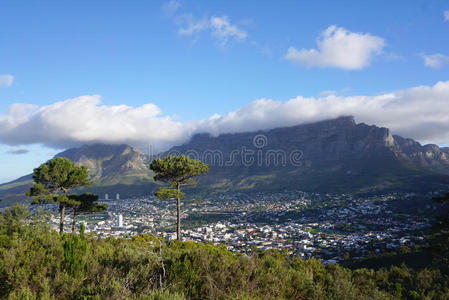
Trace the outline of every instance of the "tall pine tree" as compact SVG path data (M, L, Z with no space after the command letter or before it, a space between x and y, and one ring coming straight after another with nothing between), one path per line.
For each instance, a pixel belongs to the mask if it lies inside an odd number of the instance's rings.
M78 187L91 185L93 182L89 180L89 175L87 167L83 166L79 167L74 164L70 159L62 157L57 157L39 166L38 168L34 169L33 176L34 185L27 194L29 196L34 198L33 204L52 203L59 203L60 223L60 234L64 233L63 232L65 208L76 204L75 200L69 198L67 194L71 189Z
M177 199L177 240L180 240L181 236L181 224L180 215L181 199L185 196L181 191L181 186L189 185L194 186L198 183L193 178L197 176L208 173L209 170L207 165L200 161L192 159L184 155L179 156L169 156L163 159L158 158L152 161L149 168L155 173L154 180L157 181L161 181L169 184L169 188L164 187L160 188L156 194L156 197L163 199Z
M87 193L79 195L69 195L69 199L74 202L69 206L73 209L72 229L72 233L75 233L76 223L77 216L88 213L93 212L100 212L106 210L109 205L101 203L96 203L99 199L98 195Z

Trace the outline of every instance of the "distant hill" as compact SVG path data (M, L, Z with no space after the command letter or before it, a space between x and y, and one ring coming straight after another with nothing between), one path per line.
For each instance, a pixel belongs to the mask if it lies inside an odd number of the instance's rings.
M84 165L88 167L91 178L96 184L82 190L97 193L102 196L107 192L113 197L116 193L120 193L122 197L138 196L151 193L155 188L153 181L153 172L147 168L149 160L148 155L128 145L112 145L97 144L93 145L85 145L79 148L72 148L58 154L54 157L66 157L72 160L78 165ZM6 205L15 201L20 201L26 198L24 195L29 189L32 184L32 178L31 174L8 183L0 185L0 198L6 200L1 204Z
M103 185L128 184L134 184L143 181L152 180L153 176L152 172L147 167L149 160L148 155L130 146L124 144L120 145L114 145L96 144L94 145L85 145L79 148L72 148L58 154L54 157L65 157L70 159L78 165L83 165L88 167L91 178L95 183Z
M208 134L197 134L186 144L174 147L161 155L184 153L210 164L210 173L201 178L197 191L209 192L294 189L319 192L355 192L366 193L384 191L428 191L449 188L449 148L441 148L436 145L422 145L413 140L394 135L386 128L356 123L352 117L339 118L315 123L255 132L224 134L215 137ZM127 145L109 145L95 144L67 150L55 156L69 158L79 165L87 165L95 185L85 190L101 194L107 193L112 194L119 193L124 197L150 194L156 189L152 172L147 168L148 162L152 159L142 152ZM5 199L3 205L22 199L31 184L31 176L27 175L9 183L0 185L0 198Z

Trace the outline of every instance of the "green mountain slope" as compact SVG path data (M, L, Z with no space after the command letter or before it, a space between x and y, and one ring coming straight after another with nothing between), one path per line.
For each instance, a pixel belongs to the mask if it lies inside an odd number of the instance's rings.
M149 158L146 154L134 148L127 145L110 145L96 144L94 145L85 145L79 148L75 148L69 149L56 155L56 157L66 157L72 160L78 165L84 165L88 167L91 178L95 183L90 187L82 189L82 191L97 193L101 195L108 193L112 195L119 192L124 197L129 197L142 195L152 193L155 188L152 171L147 168ZM29 189L32 184L32 180L31 175L27 175L12 182L0 185L0 198L4 200L3 206L18 201L22 201L26 199L25 194Z

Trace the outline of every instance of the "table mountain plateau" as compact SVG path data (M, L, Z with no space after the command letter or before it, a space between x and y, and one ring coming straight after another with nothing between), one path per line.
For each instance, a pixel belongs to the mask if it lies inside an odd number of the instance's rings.
M201 178L197 190L208 193L212 192L266 190L295 190L344 193L346 192L427 191L449 188L449 148L441 148L436 145L422 145L416 141L391 134L390 129L355 122L353 117L341 117L334 119L313 123L254 132L222 134L216 137L208 134L196 134L186 144L174 147L160 156L183 153L202 160L210 164L210 173ZM147 167L149 161L154 158L128 145L113 145L95 144L69 149L55 156L68 157L79 165L86 165L95 184L85 190L101 194L107 193L111 194L120 193L122 197L138 196L153 193L157 186L152 179L153 174ZM25 198L24 194L31 185L31 174L0 186L0 198L5 199L3 205Z

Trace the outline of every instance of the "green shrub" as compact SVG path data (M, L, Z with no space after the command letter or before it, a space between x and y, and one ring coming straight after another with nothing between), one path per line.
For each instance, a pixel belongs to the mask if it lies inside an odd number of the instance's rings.
M69 234L61 236L51 229L39 218L30 219L25 209L17 206L0 215L0 299L7 299L289 299L449 299L449 277L438 270L427 269L415 271L404 266L378 270L362 269L350 270L337 265L324 266L320 261L313 259L306 260L277 251L254 252L249 255L234 254L224 248L202 243L184 242L173 242L166 244L159 238L146 235L135 236L130 240L119 238L100 239L92 235L85 235L81 229L80 236Z

